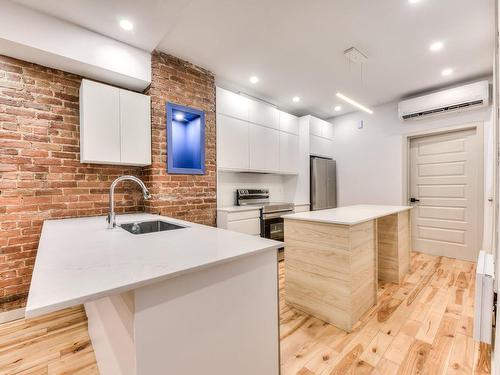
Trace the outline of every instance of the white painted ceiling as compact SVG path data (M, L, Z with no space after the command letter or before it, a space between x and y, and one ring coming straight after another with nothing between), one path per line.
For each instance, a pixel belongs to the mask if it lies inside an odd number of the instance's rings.
M478 77L492 74L494 39L494 0L421 0L414 5L405 0L134 0L15 0L21 3L146 50L159 49L190 61L214 72L220 85L260 97L296 114L314 114L324 118L352 111L352 107L337 100L334 94L339 91L369 106L385 103L419 92ZM361 81L359 69L349 68L342 51L354 45L369 57L364 77ZM128 33L116 26L118 17L129 17L135 24L134 33ZM429 51L430 42L443 40L446 46L436 54ZM456 73L447 77L441 77L441 69L452 67ZM248 77L254 74L260 77L258 85L249 84ZM296 104L290 100L295 95L301 96L301 101ZM344 109L337 113L332 108L339 103Z
M185 0L12 0L12 1L83 27L147 51L151 51L156 48L158 44L169 30L179 21L179 15L189 2ZM130 31L125 31L120 28L118 22L122 19L129 19L134 25L134 29Z

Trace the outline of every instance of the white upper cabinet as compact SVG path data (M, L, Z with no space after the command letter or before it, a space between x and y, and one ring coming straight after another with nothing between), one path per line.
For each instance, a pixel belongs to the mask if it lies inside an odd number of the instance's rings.
M331 140L333 140L334 136L333 135L334 131L333 124L330 123L325 121L323 124L322 131L322 136Z
M253 123L272 128L276 129L280 129L279 120L279 113L278 109L266 103L261 102L256 100L249 99L249 121Z
M331 158L333 154L333 125L326 121L320 119L313 116L308 116L309 120L310 144L310 154L312 155L326 157Z
M142 166L151 164L151 134L150 111L150 100L149 96L136 93L84 79L80 88L80 144L81 162L126 165L133 165Z
M250 123L249 126L249 134L250 132L249 144L250 170L257 171L273 172L278 173L279 171L279 160L280 138L280 132L274 129L273 129Z
M310 118L309 124L310 134L321 137L322 136L323 128L323 120L317 118L312 116L309 116L309 120Z
M269 104L242 96L221 88L217 88L217 165L220 170L224 170L248 172L262 172L282 174L298 174L300 157L299 140L299 118L279 110Z
M240 119L248 122L249 116L249 99L245 97L224 89L217 87L216 90L216 110L218 114L222 114Z
M310 134L320 137L328 138L328 139L332 140L333 138L333 126L331 123L313 116L309 116L310 120Z
M151 128L150 121L145 120L150 118L150 97L148 96L125 90L120 90L120 120L121 126L120 130L121 144L121 163L128 164L148 165L151 164Z
M331 158L333 154L333 145L332 141L326 138L320 137L314 135L310 135L310 154L316 156L320 156L324 157Z
M248 122L222 115L217 115L217 146L218 158L217 156L218 167L222 169L247 170L249 169L249 126Z
M80 146L81 162L96 163L119 164L121 160L120 120L119 89L115 87L94 82L87 80L82 80L80 91Z
M295 116L282 111L279 111L279 127L281 131L294 134L299 134L299 121L298 117Z
M299 149L299 137L300 136L283 132L280 132L280 143L279 147L280 153L279 158L280 166L279 168L281 173L286 174L299 174L299 162L300 158Z

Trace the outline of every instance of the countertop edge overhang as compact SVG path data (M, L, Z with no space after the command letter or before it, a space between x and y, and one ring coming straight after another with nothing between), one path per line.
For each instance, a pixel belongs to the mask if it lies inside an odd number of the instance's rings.
M68 219L46 220L43 225L25 312L26 318L31 318L108 296L126 292L159 282L263 252L278 249L283 244L275 241L153 214L140 213L116 216L118 224L149 220L162 220L181 225L187 228L169 231L136 235L129 233L121 228L107 229L105 216Z
M286 220L294 220L314 222L342 225L356 225L371 220L412 209L412 206L371 205L351 205L353 206L348 206L331 209L313 211L309 211L285 215L281 216Z

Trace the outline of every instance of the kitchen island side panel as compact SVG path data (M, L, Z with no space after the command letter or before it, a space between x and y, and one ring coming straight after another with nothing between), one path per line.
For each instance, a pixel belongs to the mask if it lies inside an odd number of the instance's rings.
M147 375L157 373L159 368L166 374L186 374L251 375L258 374L279 375L279 337L277 256L275 248L271 250L222 264L135 290L135 338L137 354L137 375Z
M136 375L136 352L134 334L134 292L131 291L123 293L104 297L100 299L84 303L86 313L88 320L88 329L99 370L100 375Z
M409 271L411 239L410 230L410 211L405 211L382 217L377 219L378 233L378 261L379 279L384 281L391 282L400 283L405 274Z
M285 267L285 294L286 302L303 311L343 329L349 331L363 313L376 303L375 250L375 224L374 220L351 226L285 219L285 232L286 254Z

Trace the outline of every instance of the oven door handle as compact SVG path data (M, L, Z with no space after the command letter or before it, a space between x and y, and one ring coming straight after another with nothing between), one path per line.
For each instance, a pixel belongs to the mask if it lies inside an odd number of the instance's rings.
M281 211L279 212L262 214L262 219L264 220L277 218L281 218L281 216L288 214L293 213L293 211Z

